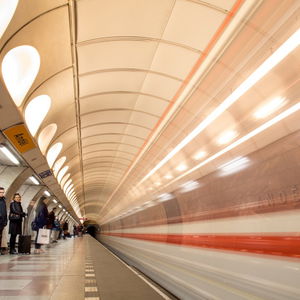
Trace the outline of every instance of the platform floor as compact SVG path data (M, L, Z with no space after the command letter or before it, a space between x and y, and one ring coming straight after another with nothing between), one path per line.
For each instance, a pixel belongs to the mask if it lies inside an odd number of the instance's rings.
M62 240L48 248L43 246L45 252L42 254L20 255L8 255L0 256L0 300L12 300L16 299L29 300L44 300L48 299L63 300L120 300L124 299L137 300L159 300L168 298L159 294L128 268L97 241L89 236L80 237Z

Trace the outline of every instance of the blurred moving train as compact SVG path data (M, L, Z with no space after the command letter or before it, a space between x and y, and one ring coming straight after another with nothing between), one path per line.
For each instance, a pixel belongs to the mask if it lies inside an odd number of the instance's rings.
M102 227L101 240L126 261L141 270L181 299L299 299L300 294L299 284L300 280L300 239L299 228L300 188L299 184L300 172L300 131L296 132L247 156L201 178L193 180L169 193L158 196L150 207Z

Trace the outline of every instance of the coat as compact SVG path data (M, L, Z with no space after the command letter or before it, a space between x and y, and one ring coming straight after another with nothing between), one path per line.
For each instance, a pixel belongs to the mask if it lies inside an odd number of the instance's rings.
M7 224L7 216L6 201L5 197L0 197L0 228L2 228L6 226Z
M9 223L9 234L17 235L18 234L22 234L22 218L23 218L25 214L24 213L20 202L13 201L10 205L10 213L8 214L12 214L19 215L20 217L20 219L16 220L10 220Z
M36 212L36 216L34 220L38 228L43 228L46 224L47 226L48 220L48 210L46 204L43 202L41 202L38 206Z

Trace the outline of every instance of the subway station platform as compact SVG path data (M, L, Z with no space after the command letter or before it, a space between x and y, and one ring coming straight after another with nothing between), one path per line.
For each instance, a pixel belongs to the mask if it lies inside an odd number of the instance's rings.
M129 299L150 300L171 299L155 287L151 287L148 283L128 267L97 241L89 236L85 236L81 238L70 238L59 242L48 247L43 246L45 252L42 254L20 255L5 255L0 257L0 300L12 300L16 299L29 300L44 300L48 299L63 300L80 300L84 299L93 300L114 300Z

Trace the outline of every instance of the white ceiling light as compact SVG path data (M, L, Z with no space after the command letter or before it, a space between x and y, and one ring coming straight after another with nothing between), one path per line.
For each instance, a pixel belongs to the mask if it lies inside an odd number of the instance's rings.
M4 0L0 0L0 38L5 31L11 20L13 16L17 6L18 2L18 0L8 0L10 1Z
M193 158L196 160L199 160L206 156L207 153L205 151L201 151L197 153L196 153Z
M42 122L46 116L50 108L51 104L51 98L47 95L41 95L28 102L30 103L26 106L25 113L25 120L29 130L33 137L35 135L40 126Z
M255 118L260 119L264 118L270 115L283 106L285 102L285 98L281 97L278 97L273 99L264 105L259 108L254 114Z
M47 148L49 144L53 138L57 130L57 126L55 123L51 123L53 124L50 124L44 128L43 129L39 135L38 140L38 144L40 148L42 153L45 154Z
M197 136L209 125L215 120L226 110L261 79L273 68L278 64L296 48L300 43L300 29L299 29L287 40L270 56L232 93L209 115L191 132L162 160L139 182L142 183L147 179L166 163L177 153L183 148L191 141Z
M221 134L217 139L217 143L220 145L228 144L230 142L237 136L237 132L232 130L228 130L230 131L227 131Z
M56 177L57 175L57 174L60 169L66 160L66 156L64 156L62 157L56 161L56 162L53 167L53 172Z
M62 205L59 204L58 207L61 208L62 208Z
M170 193L164 193L158 196L158 202L162 202L170 200L174 198L174 196Z
M184 164L180 164L180 165L176 167L176 170L182 172L180 171L185 171L187 168L188 167Z
M4 145L0 145L0 149L3 153L10 161L16 165L19 165L20 164L16 157L12 154L10 150L7 149Z
M199 182L191 180L192 181L188 181L180 186L180 192L183 193L191 191L196 189L200 187L200 186Z
M267 122L252 131L223 149L205 160L194 167L171 182L166 185L167 186L177 180L191 173L219 157L238 146L247 141L251 138L262 132L277 123L294 113L300 110L300 102L299 102L288 109Z
M54 162L61 151L63 146L63 144L59 142L59 143L54 144L49 150L47 153L47 161L50 167L51 168Z
M44 191L44 195L48 197L51 195L48 191Z
M51 200L55 203L57 203L59 202L55 199Z
M172 179L174 177L170 174L168 174L163 177L166 179Z
M36 185L39 185L40 184L38 180L33 176L29 177L29 178L32 182L33 183Z
M250 161L247 157L238 157L229 162L221 166L220 165L221 175L228 175L239 171L245 168L249 165Z
M27 45L23 45L12 49L5 56L2 62L2 72L4 81L7 88L13 100L17 106L21 105L27 93L36 77L39 70L40 64L40 57L38 51L34 47Z
M57 180L60 184L61 180L68 170L69 168L69 166L65 166L65 167L61 169L57 176Z

